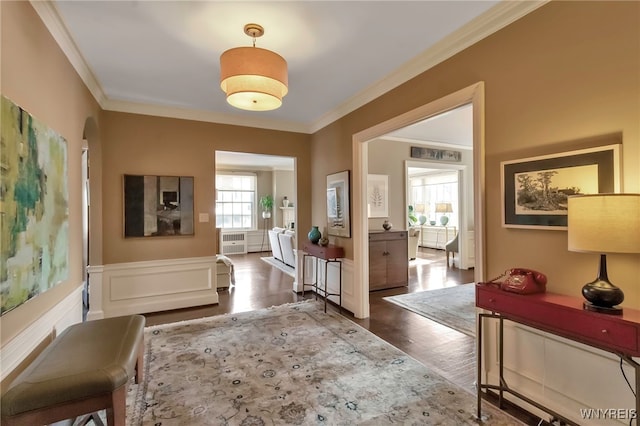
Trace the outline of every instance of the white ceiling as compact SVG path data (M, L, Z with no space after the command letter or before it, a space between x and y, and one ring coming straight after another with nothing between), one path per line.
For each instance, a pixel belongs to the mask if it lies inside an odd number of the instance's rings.
M32 4L104 109L141 113L311 133L510 23L544 3L540 1L525 2L476 0L442 1L163 1L107 1L55 0L51 2L33 0ZM237 110L228 105L219 86L219 55L229 48L250 45L251 39L243 33L243 26L252 21L265 27L265 35L257 40L257 46L275 51L289 61L289 92L279 110L266 112L252 112ZM431 138L439 141L442 135L434 133Z

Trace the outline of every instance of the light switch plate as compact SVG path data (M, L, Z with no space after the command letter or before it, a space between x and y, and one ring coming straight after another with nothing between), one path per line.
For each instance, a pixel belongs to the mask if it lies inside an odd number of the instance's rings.
M207 213L199 213L199 222L202 223L209 222L209 214Z

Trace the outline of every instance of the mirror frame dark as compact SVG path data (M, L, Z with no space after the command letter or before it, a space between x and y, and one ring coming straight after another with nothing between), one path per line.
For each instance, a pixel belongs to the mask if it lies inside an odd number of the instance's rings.
M124 238L168 236L194 236L194 178L187 176L171 176L135 175L125 174L123 178L124 210Z

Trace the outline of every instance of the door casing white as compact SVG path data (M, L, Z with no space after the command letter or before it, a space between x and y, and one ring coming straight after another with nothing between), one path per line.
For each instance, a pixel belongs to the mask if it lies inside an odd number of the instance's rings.
M469 103L473 104L473 152L474 188L475 257L474 281L478 282L484 280L485 266L485 239L484 204L485 200L484 137L484 82L479 82L451 94L366 129L353 135L352 142L353 166L353 207L352 224L354 249L354 272L353 283L356 296L355 308L353 313L356 318L366 318L370 316L369 296L368 233L368 225L366 207L367 203L366 195L368 168L368 142L398 129Z

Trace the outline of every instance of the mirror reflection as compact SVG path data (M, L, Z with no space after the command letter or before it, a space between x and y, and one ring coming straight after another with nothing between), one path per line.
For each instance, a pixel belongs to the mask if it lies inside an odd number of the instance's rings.
M193 177L124 175L124 184L125 232L125 237L193 235L194 231L193 208Z

